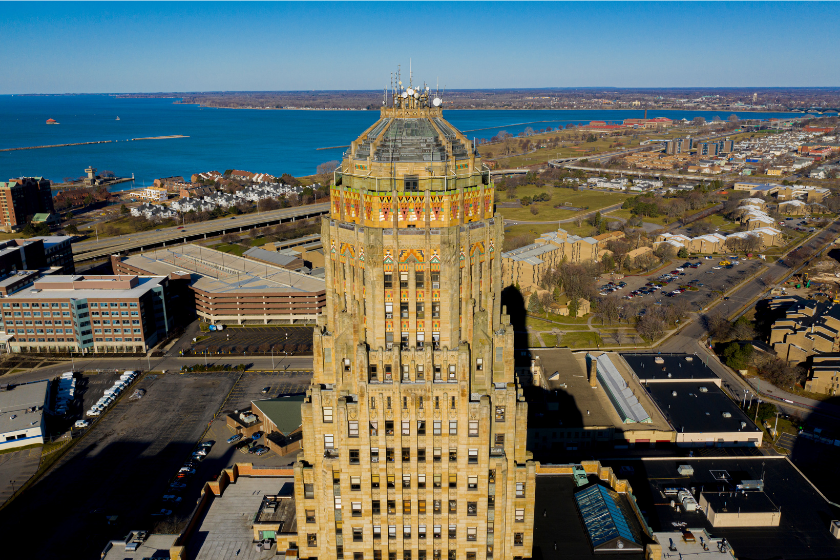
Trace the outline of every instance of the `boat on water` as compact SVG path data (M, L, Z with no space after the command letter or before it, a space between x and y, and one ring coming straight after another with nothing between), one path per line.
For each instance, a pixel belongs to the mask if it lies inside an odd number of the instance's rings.
M49 125L56 125L61 124L55 120L51 118L49 119L47 119L46 124Z
M119 121L120 119L119 115L118 117L117 115L116 120Z

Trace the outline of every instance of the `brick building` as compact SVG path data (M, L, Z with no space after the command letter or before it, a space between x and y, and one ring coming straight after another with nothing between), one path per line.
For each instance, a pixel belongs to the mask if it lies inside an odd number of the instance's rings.
M31 289L21 290L2 299L3 322L0 326L6 334L15 336L9 344L13 352L63 352L70 351L91 353L126 352L146 352L166 336L175 323L169 308L168 280L163 277L64 275L52 275L35 281Z
M111 257L112 269L118 274L161 275L169 277L179 298L183 318L197 317L212 324L281 324L314 322L325 305L325 285L324 280L262 261L257 261L193 245L186 245L173 250L161 249L126 257L115 255Z
M0 229L6 232L16 231L25 227L32 216L39 213L55 213L50 181L40 177L24 177L16 179L12 179L6 182L0 182Z

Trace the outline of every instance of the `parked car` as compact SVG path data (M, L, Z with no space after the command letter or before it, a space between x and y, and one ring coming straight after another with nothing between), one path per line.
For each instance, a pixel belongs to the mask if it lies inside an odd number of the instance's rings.
M165 502L173 502L177 503L182 501L182 497L174 495L164 495L161 499Z
M270 387L264 387L261 391L262 394L266 394L270 391Z
M258 431L253 434L252 435L252 440L256 441L260 439L263 435L263 433L262 431Z
M173 482L170 484L170 488L178 489L182 489L188 486L184 483L175 481L177 482Z
M236 443L242 439L242 434L236 434L227 440L227 443L230 444Z
M172 514L172 510L164 509L162 509L150 515L155 516L168 516Z
M90 422L86 420L79 420L75 422L74 427L77 428L85 428L89 426Z
M199 445L200 448L204 448L208 449L212 448L216 441L212 440L206 440L208 441L201 442Z
M195 469L189 466L184 466L179 469L179 473L183 473L189 475L195 474Z
M268 448L262 447L255 451L255 455L260 456L268 452L269 450Z
M94 410L96 409L87 411L87 416L95 417L100 415L102 413L98 410Z

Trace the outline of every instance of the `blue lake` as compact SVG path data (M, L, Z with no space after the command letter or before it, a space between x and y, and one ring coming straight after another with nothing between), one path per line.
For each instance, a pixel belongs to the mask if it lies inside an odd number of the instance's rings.
M87 166L112 171L119 176L136 176L136 186L147 185L156 178L175 175L188 176L196 172L234 168L277 175L288 173L296 176L313 174L320 163L341 158L344 149L315 150L324 147L347 145L378 118L378 111L309 111L214 109L173 103L174 99L122 99L105 95L81 95L77 96L0 96L0 148L10 148L108 140L117 141L112 143L7 152L0 152L0 180L22 176L43 176L54 181L81 176ZM620 121L626 118L642 118L643 111L620 110L540 111L453 110L445 112L445 117L470 137L489 138L502 129L515 135L529 126L536 129L586 123L592 120ZM674 119L702 116L709 120L716 116L726 120L733 112L693 111L648 111L648 118L663 116ZM736 112L740 118L782 118L802 114ZM134 141L128 139L181 134L190 138ZM60 125L45 125L48 118L56 119ZM125 183L119 188L131 188L133 184Z

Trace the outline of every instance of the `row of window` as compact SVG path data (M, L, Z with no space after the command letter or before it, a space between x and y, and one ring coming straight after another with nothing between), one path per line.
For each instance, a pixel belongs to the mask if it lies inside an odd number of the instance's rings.
M317 547L317 534L311 533L307 535L307 547ZM514 533L514 546L522 546L524 541L524 533ZM445 560L458 560L459 557L456 550L450 549ZM404 550L402 554L402 560L413 560L412 550ZM464 552L466 560L477 560L477 553L473 551ZM344 559L343 545L336 546L336 555L338 559ZM383 560L382 550L375 549L373 552L373 560ZM419 550L417 554L417 560L427 560L427 550ZM433 550L432 560L442 560L442 550ZM487 545L486 559L493 559L493 545ZM388 560L398 560L398 555L396 551L388 551ZM361 552L353 552L353 560L364 560L364 554ZM521 560L521 557L515 555L514 560Z
M107 311L101 311L101 315L99 311L92 311L91 314L93 316L125 316L139 316L139 311L128 311L122 310L124 311L115 311L111 312Z
M111 338L105 337L104 342L124 342L122 337ZM133 338L133 342L142 342L144 338L137 337ZM132 342L132 338L126 337L124 340L126 342ZM96 338L96 342L103 342L103 339L104 338Z
M515 498L526 498L526 484L518 481L515 485ZM351 491L361 491L362 485L361 476L350 476L350 483ZM478 490L478 475L470 475L466 477L468 490ZM314 499L314 484L304 484L304 494L306 499ZM380 488L381 479L379 474L371 474L371 490ZM457 473L448 473L448 488L457 488ZM432 479L433 488L442 488L442 474L433 474ZM386 479L386 488L395 488L396 480L394 474L387 474ZM418 488L426 488L426 474L416 474ZM411 488L412 475L404 473L402 483L402 488ZM490 469L488 483L495 483L495 471ZM440 513L440 500L434 500L434 513ZM374 501L373 513L379 514L379 501ZM494 497L489 495L488 508L493 509ZM395 513L390 506L394 501L388 501L389 507L388 513ZM450 500L450 513L454 513L452 509L455 500ZM422 508L421 513L425 513L425 501L422 501ZM339 484L337 473L334 477L334 483ZM335 498L340 501L340 495ZM404 505L409 503L405 500Z
M43 309L52 308L69 308L69 303L34 303L25 303L3 303L2 306L4 309L11 308L24 308L22 309L37 308Z
M47 320L43 321L39 320L31 321L33 320L27 320L25 321L20 319L14 320L10 319L6 319L5 323L9 326L12 326L13 324L20 325L32 326L33 324L36 326L40 326L44 325L51 326L54 324L56 326L61 326L63 321L59 320ZM63 323L66 325L71 325L74 323L70 320L64 320Z
M7 311L3 313L7 317L43 317L70 317L71 315L69 311L59 312L61 311L53 311L55 312L45 311L42 312L38 311Z
M415 272L415 289L425 289L425 272ZM406 270L399 273L399 281L400 289L409 289L409 274ZM440 289L440 272L431 272L430 275L432 289ZM394 275L385 273L384 276L384 289L392 289L394 286Z
M132 320L124 319L122 321L122 325L130 325L128 324L139 325L141 320L137 319ZM111 320L93 320L93 325L111 325ZM120 320L114 320L113 325L121 325Z
M425 319L425 303L417 302L415 305L415 313L416 319ZM409 319L409 303L404 302L400 304L400 318ZM392 319L394 310L392 302L385 302L385 319ZM434 302L431 304L432 318L440 318L440 302Z
M24 341L29 342L65 342L64 338L36 338L28 338ZM66 338L66 342L75 342L75 338ZM25 340L20 340L22 342Z
M348 423L348 437L355 438L359 437L359 421L351 420ZM479 422L470 420L468 423L468 433L469 437L479 437ZM412 421L405 420L401 422L401 435L406 436L411 436L411 427ZM386 420L384 423L385 436L394 436L394 421ZM450 420L448 423L448 435L457 435L458 429L458 420ZM433 435L442 435L442 421L436 420L432 422L432 431ZM369 424L370 435L377 436L379 431L379 421L370 421ZM417 435L426 435L426 421L422 420L417 420ZM324 407L324 423L332 423L332 407ZM332 440L332 433L330 437Z
M104 328L104 334L122 334L123 332L126 334L132 334L132 329L128 328L124 329L120 329L118 328L114 329ZM95 328L94 331L95 334L103 334L103 329ZM141 334L142 330L136 327L133 331L134 334Z
M42 328L35 329L29 328L24 330L20 328L16 329L9 328L6 332L9 334L15 334L15 330L19 334L64 334L65 329L51 329L53 328L41 329ZM66 329L67 334L73 334L73 329Z

